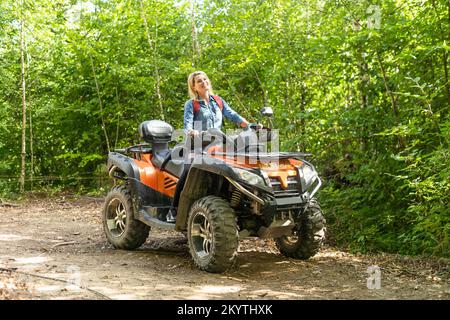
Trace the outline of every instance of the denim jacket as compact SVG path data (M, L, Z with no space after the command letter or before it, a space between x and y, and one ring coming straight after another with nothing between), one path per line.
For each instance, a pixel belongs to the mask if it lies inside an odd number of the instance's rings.
M223 116L239 125L244 119L228 105L226 101L221 98L223 102L223 107L222 112L212 96L211 94L207 105L205 100L200 100L200 109L195 115L193 109L193 101L192 99L186 102L184 108L184 130L193 130L204 131L210 128L216 128L221 129L222 126Z

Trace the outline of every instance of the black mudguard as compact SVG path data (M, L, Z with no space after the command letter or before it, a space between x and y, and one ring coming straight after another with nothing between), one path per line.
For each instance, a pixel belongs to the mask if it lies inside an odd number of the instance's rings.
M140 180L139 167L134 163L134 159L131 158L119 153L115 152L109 152L108 157L107 167L109 172L113 166L115 166L119 169L124 172L127 177L131 179Z
M155 207L166 206L170 206L172 201L170 197L166 196L144 184L140 180L140 175L139 168L136 164L133 159L117 152L110 152L108 155L108 161L107 166L109 172L114 165L125 174L127 182L129 183L131 194L136 204L138 209L148 206Z
M191 166L187 175L186 181L183 186L179 185L176 192L179 196L179 202L173 205L178 206L177 211L176 230L182 231L186 229L187 219L190 208L195 201L205 196L217 193L221 188L224 181L224 177L228 177L232 179L236 179L235 174L228 164L218 159L203 155L203 161L199 162L193 161ZM211 184L207 183L208 179L215 182ZM178 199L177 194L174 199Z

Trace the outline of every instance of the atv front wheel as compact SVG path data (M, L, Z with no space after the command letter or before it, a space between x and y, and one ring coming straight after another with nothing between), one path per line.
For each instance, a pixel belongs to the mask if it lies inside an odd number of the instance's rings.
M113 187L106 197L103 212L103 225L104 231L108 240L115 248L131 250L139 247L145 242L149 234L150 229L151 228L138 220L134 219L134 212L131 195L128 189L125 186Z
M194 262L200 269L208 272L219 273L225 271L234 264L237 255L238 241L238 230L234 211L224 199L216 196L207 196L196 201L192 206L189 213L187 234L190 252Z
M288 257L299 259L307 259L318 253L322 245L325 238L325 222L326 222L319 204L315 199L312 199L306 211L301 215L292 235L290 236L285 236L274 239L277 247L282 254Z

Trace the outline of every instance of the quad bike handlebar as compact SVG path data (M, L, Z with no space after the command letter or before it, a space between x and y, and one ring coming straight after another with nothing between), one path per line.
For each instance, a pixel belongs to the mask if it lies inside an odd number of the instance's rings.
M192 132L188 132L185 137L194 139L198 138L207 145L211 142L217 142L220 144L224 144L231 145L235 146L240 138L249 134L251 129L251 132L260 133L266 131L265 141L271 141L272 136L271 129L264 126L258 123L251 123L238 135L228 136L221 130L217 128L210 128L207 130L198 132L198 134L192 134ZM120 153L124 154L133 153L151 153L152 148L149 143L140 143L124 148L114 149L114 151ZM215 140L218 138L220 140Z
M265 127L261 124L257 123L249 123L247 127L246 126L246 130L250 129L254 131L257 131L263 129L269 129L267 128L263 128Z
M237 150L237 152L244 152L255 151L259 152L266 149L265 143L272 141L276 135L270 129L258 123L251 123L242 131L236 135L228 135L219 129L217 128L209 128L208 130L193 132L192 131L187 133L186 137L191 139L191 146L197 145L202 146L202 150L208 153L223 151L222 145L227 145L228 150Z

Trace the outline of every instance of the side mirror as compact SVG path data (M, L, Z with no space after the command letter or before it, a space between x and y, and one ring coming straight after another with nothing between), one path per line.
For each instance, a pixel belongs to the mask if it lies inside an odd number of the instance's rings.
M271 107L265 107L261 109L261 114L264 116L268 117L272 117L273 115L273 111Z

